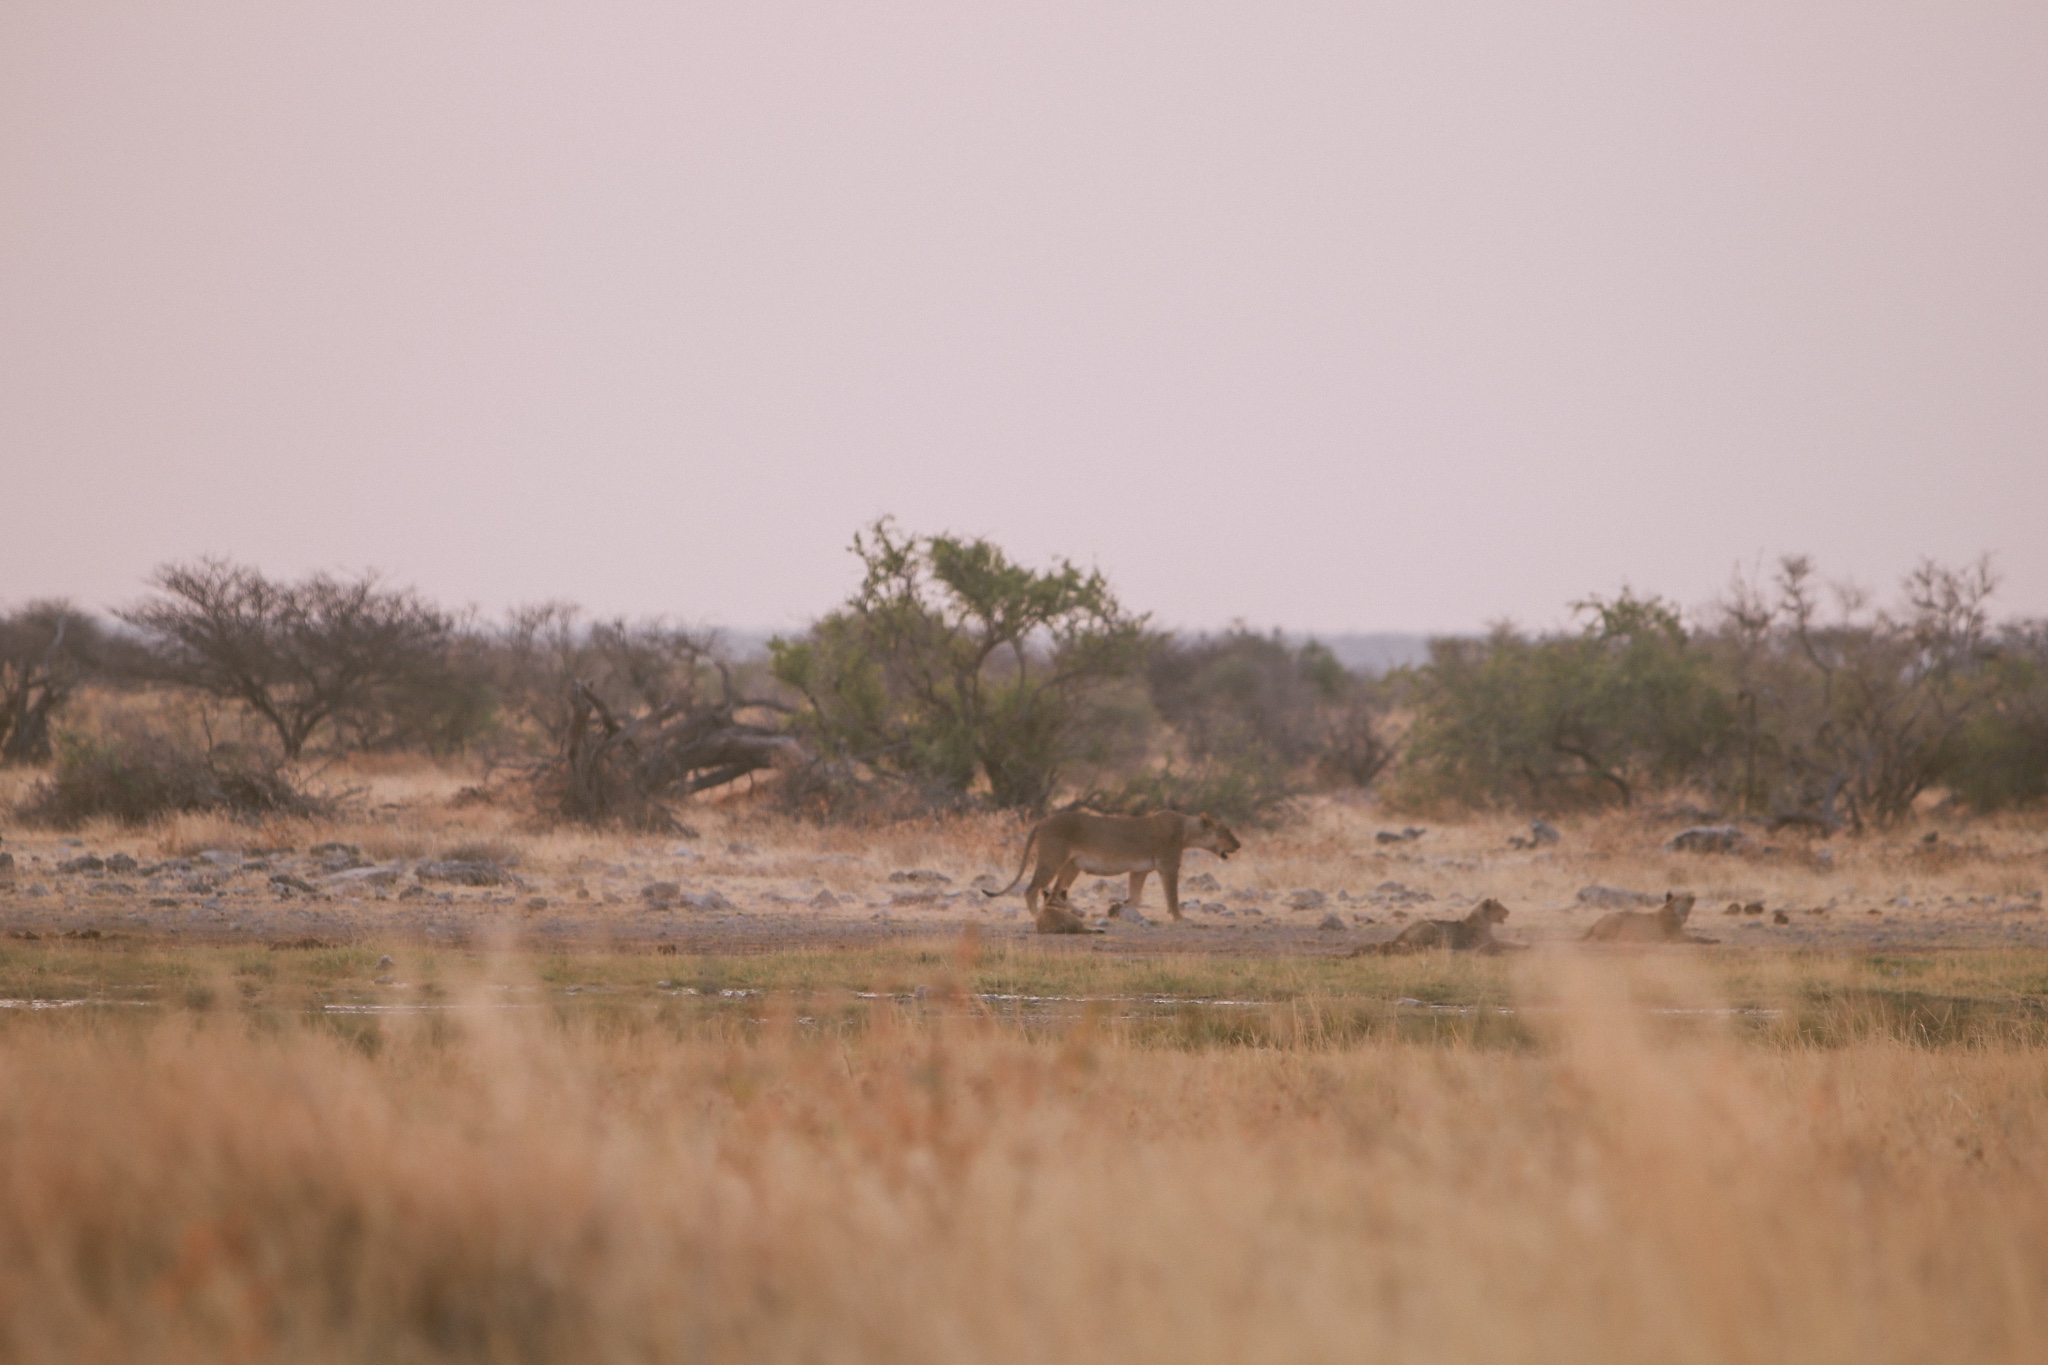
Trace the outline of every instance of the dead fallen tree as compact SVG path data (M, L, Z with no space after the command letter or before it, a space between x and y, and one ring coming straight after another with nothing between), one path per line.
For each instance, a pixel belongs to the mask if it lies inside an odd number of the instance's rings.
M666 831L680 828L671 803L754 772L791 767L809 760L799 741L777 729L740 719L741 711L782 709L774 703L726 698L710 703L683 697L654 704L636 715L609 704L588 680L578 680L573 687L559 751L536 771L535 784L542 808L573 822Z

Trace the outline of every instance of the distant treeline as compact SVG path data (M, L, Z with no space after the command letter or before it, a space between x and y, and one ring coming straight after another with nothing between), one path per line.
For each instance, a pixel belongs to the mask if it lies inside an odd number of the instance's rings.
M1897 819L1935 787L1983 811L2048 796L2048 626L1991 621L1989 567L1921 566L1890 608L1820 583L1807 560L1787 559L1768 583L1738 582L1711 619L1689 623L1669 604L1628 594L1576 603L1577 631L1433 640L1426 660L1376 673L1351 670L1327 644L1242 629L1198 637L1159 630L1124 606L1101 575L1064 562L1033 571L984 540L906 534L884 519L854 539L865 577L852 597L804 631L735 657L714 636L657 621L595 620L557 603L482 622L368 575L276 581L254 568L213 559L161 567L137 604L105 621L61 603L31 603L0 615L0 763L56 765L28 813L61 823L99 813L133 819L258 791L262 809L290 808L290 768L310 756L395 751L471 756L534 793L542 812L584 821L663 826L691 793L771 772L768 797L819 819L926 812L985 805L1036 812L1071 800L1129 811L1169 804L1255 821L1307 791L1373 785L1407 806L1495 806L1548 813L1680 790L1735 812L1829 830Z

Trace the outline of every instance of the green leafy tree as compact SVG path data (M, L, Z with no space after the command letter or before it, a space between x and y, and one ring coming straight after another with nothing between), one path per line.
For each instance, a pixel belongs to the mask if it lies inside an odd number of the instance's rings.
M1416 724L1411 732L1403 790L1411 798L1518 804L1540 810L1611 801L1629 805L1645 787L1677 782L1697 770L1728 731L1730 702L1715 676L1710 655L1695 646L1673 606L1625 591L1612 600L1593 598L1574 605L1583 625L1578 634L1533 639L1502 625L1485 638L1434 640L1430 659L1415 679Z
M1126 613L1101 574L1061 561L1044 573L1017 564L985 539L902 535L886 517L855 537L852 548L866 569L858 592L800 639L771 642L774 676L803 695L810 708L800 721L821 754L915 782L958 801L982 782L999 806L1036 811L1046 807L1065 768L1102 744L1106 691L1137 668L1143 656L1144 619Z

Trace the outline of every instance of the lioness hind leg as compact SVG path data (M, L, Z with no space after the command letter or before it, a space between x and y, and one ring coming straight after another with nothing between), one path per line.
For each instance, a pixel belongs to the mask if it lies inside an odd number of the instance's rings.
M1027 910L1037 914L1041 894L1045 895L1048 901L1064 897L1066 886L1071 882L1071 876L1065 876L1065 868L1046 859L1041 859L1026 890Z

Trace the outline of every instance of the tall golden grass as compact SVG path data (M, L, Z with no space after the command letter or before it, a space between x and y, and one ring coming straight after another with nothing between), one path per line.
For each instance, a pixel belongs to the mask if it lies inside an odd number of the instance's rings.
M1637 1000L1710 1002L1711 991L1657 959L1584 962L1563 955L1525 967L1535 1041L1495 1050L1371 1040L1336 1044L1305 1028L1291 1044L1216 1049L1155 1047L1106 1016L1030 1033L938 992L920 1008L878 1007L858 1029L817 1029L771 1001L760 1019L663 1028L653 1016L470 1009L389 1021L377 1035L349 1035L316 1020L114 1011L12 1014L0 1030L0 1353L12 1360L1345 1361L2040 1361L2048 1350L2048 1054L1991 1046L1927 1048L1880 1036L1832 1048L1651 1025Z

